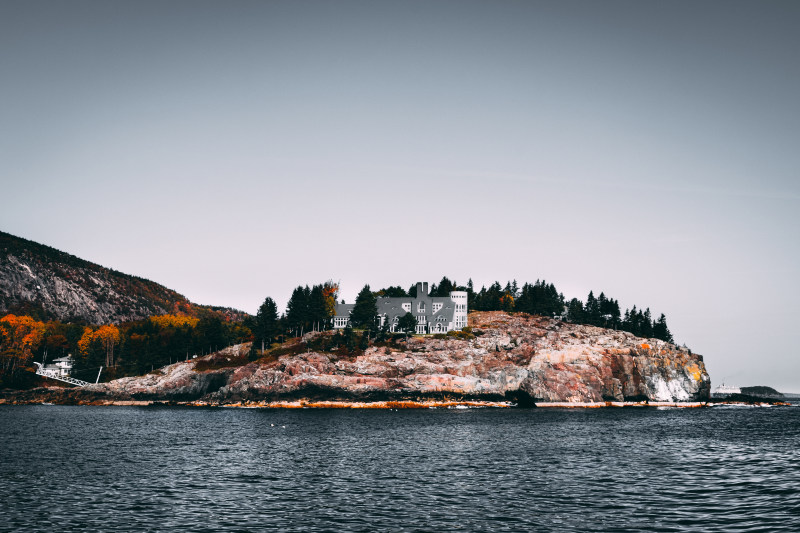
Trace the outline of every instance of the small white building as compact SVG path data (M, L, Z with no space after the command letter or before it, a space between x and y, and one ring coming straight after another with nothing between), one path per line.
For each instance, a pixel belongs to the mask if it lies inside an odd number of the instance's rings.
M51 372L60 377L64 377L69 376L73 367L74 360L70 354L68 356L56 359L52 362L55 364L48 364L44 369L49 372Z

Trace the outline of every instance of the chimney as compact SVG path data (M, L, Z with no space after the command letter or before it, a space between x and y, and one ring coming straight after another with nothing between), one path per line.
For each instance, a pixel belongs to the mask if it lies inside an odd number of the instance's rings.
M428 284L429 283L425 282L423 284L423 294L424 296L428 296L429 292L428 291Z
M422 282L417 282L416 287L417 294L417 298L421 297L422 295L423 286Z

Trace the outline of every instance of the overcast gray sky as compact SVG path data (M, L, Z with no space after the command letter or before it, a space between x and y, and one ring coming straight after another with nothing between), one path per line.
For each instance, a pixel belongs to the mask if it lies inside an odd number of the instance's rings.
M676 338L704 355L714 384L767 385L800 393L800 356L794 337L800 319L798 274L800 213L800 1L383 2L3 1L0 5L0 225L6 231L163 284L199 303L233 306L253 313L267 295L284 306L294 285L337 280L349 302L365 282L375 288L449 276L462 283L549 280L568 297L584 298L590 289L665 315Z

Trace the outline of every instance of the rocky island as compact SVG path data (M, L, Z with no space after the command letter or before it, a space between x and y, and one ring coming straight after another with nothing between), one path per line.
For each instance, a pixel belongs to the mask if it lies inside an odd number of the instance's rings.
M629 333L522 314L499 312L474 312L469 315L470 329L457 335L410 337L368 347L359 354L347 356L313 349L314 340L333 332L311 333L288 342L255 361L248 360L249 345L238 345L201 358L169 365L144 376L127 377L78 389L51 388L23 391L6 396L2 403L26 403L38 401L77 404L94 404L144 402L168 402L207 405L305 406L400 405L450 404L517 405L527 406L556 404L599 405L616 402L702 402L709 398L710 380L701 356L681 347L655 339L641 339Z

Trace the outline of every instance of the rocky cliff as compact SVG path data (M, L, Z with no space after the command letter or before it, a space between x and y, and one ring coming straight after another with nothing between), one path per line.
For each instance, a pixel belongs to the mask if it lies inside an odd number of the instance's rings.
M0 232L0 316L5 313L29 314L41 319L55 319L63 321L81 320L93 324L119 323L167 313L195 314L204 307L193 304L181 295L154 282L115 271L40 244ZM212 308L225 314L240 315L244 313L221 308Z
M519 314L511 315L500 312L480 312L469 315L475 337L466 339L419 337L384 346L370 347L360 355L349 357L302 350L302 344L295 346L295 353L248 363L245 358L246 346L236 347L189 362L173 364L147 376L121 379L70 393L73 402L101 398L186 401L199 400L221 404L248 401L258 402L299 399L318 400L415 400L433 398L468 400L511 399L518 402L565 402L650 401L681 402L707 400L711 384L701 356L662 341L637 338L628 333Z

